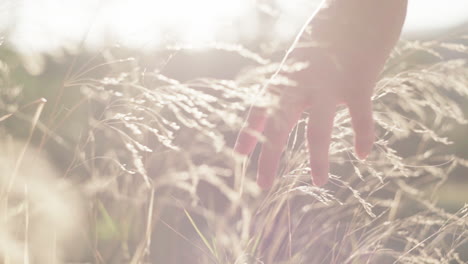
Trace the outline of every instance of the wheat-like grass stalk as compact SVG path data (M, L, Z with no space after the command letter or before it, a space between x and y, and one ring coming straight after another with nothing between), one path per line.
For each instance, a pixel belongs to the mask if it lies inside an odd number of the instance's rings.
M366 162L356 158L352 149L352 130L347 110L339 108L335 121L331 148L332 172L329 185L323 188L310 185L308 158L303 135L307 118L306 114L293 131L284 156L278 183L268 193L262 193L254 182L255 165L231 152L232 140L246 110L255 99L257 93L273 74L277 74L274 85L291 86L298 85L285 74L306 67L305 62L286 60L278 72L279 64L239 45L211 44L212 48L238 53L240 57L248 59L252 65L230 80L200 77L184 82L163 74L163 69L147 70L138 59L119 59L120 54L111 50L71 69L62 89L80 89L81 97L65 116L54 112L49 123L41 122L38 115L31 119L43 134L43 147L47 146L47 138L57 141L65 141L58 128L67 122L74 112L85 109L86 115L80 138L66 142L66 150L72 157L63 176L78 178L75 188L82 192L85 200L89 226L83 225L86 253L77 258L82 262L116 263L464 263L462 252L467 246L467 205L452 214L438 207L434 194L456 168L467 167L468 161L445 149L453 143L446 134L454 127L467 123L461 103L468 99L468 68L464 59L444 58L444 49L459 54L466 53L466 46L446 40L422 42L407 41L400 44L390 60L373 97L379 137L373 154ZM16 250L25 244L0 228L0 245L5 263L14 263L13 259L29 251ZM7 128L6 121L22 116L9 108L2 98L0 105L0 126ZM36 204L24 202L33 200L33 190L29 185L27 194L20 197L28 209L21 208L20 212L29 217ZM0 199L3 225L8 222L14 208L5 197ZM422 63L412 58L429 54L432 60ZM168 47L168 52L180 52L185 47ZM42 247L29 238L28 247ZM404 150L409 143L417 147ZM12 170L16 179L18 170ZM33 259L37 251L31 250ZM12 250L5 254L5 248Z

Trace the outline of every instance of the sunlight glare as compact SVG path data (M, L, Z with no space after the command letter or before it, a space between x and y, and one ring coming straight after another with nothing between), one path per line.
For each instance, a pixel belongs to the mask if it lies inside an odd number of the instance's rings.
M145 51L157 49L169 42L175 42L194 47L220 40L220 35L232 42L239 42L241 37L247 35L253 40L260 34L257 19L256 2L252 0L170 0L120 0L106 1L84 0L79 1L69 0L23 0L19 5L7 0L7 4L2 5L0 10L4 16L0 16L0 30L8 32L8 41L15 50L27 54L48 53L58 57L65 51L73 53L83 42L85 49L94 50L114 44L119 44L127 48ZM456 0L447 0L443 2L436 0L414 0L410 2L405 32L409 34L454 26L466 20L468 16L468 1ZM275 40L286 41L294 35L321 0L275 0L275 7L278 11L271 26L271 33Z
M438 0L410 0L409 2L407 19L405 27L406 35L423 31L427 31L428 29L437 31L442 30L459 25L460 24L468 21L468 1L464 0L446 0L442 1Z

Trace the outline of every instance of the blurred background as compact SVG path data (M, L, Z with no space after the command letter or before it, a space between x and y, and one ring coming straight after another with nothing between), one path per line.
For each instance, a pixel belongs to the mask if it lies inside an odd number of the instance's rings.
M81 104L83 91L79 89L80 83L73 83L64 93L63 86L72 71L79 70L86 74L87 69L97 75L109 70L102 66L112 60L112 67L120 69L119 63L132 66L148 72L159 72L175 80L186 81L199 77L233 79L252 65L252 61L267 58L274 60L281 56L304 23L321 1L317 0L235 0L99 0L1 0L0 5L0 65L3 70L3 80L0 84L0 93L3 97L0 107L0 120L3 124L2 133L13 135L20 142L30 139L33 146L46 150L51 159L44 162L44 172L36 171L31 174L68 175L69 165L75 158L75 152L69 151L83 139L83 127L88 125L87 117L94 109L74 107ZM410 0L408 14L403 36L404 41L427 42L461 36L456 40L461 44L468 44L468 0ZM455 212L468 202L468 171L465 167L453 170L436 194L440 206L450 212ZM25 116L1 119L11 113L24 108L32 117L37 106L41 105L40 98L47 99L47 106L42 111L42 118L51 122L61 120L57 126L40 128L44 134L49 134L52 139L46 144L43 137L37 134L31 137L29 129L31 117ZM451 125L444 135L454 142L443 151L468 160L468 125ZM409 139L397 147L403 157L419 144ZM112 234L113 225L104 216L100 235L104 237ZM468 58L468 52L440 51L445 58ZM7 165L10 154L3 142L0 146L0 161ZM426 54L408 57L416 63L432 61L431 56ZM79 192L68 194L66 200L80 208ZM468 98L453 98L461 104L464 114L468 114ZM86 177L82 171L73 176L72 182L82 183ZM232 131L226 137L227 144L232 144L235 135ZM76 219L76 225L63 225L63 230L75 229L80 223ZM44 155L42 152L28 155L25 160ZM58 221L64 217L80 218L68 210L69 216L60 216ZM66 211L67 204L57 204L61 211ZM53 177L48 175L46 181L53 181ZM63 197L58 190L54 195ZM243 52L245 56L237 56L238 52Z
M122 0L108 1L83 0L79 2L75 1L43 0L28 0L14 1L4 0L1 5L2 15L0 26L8 45L19 52L26 54L53 54L57 57L64 52L74 52L80 47L89 50L96 50L111 44L118 44L134 49L148 52L160 49L170 41L182 42L195 46L221 40L233 42L254 40L265 34L272 38L287 41L296 33L298 29L313 12L321 0L293 0L257 1L243 0L237 1L219 0L221 1L205 0L195 2L186 0L164 1L160 0L150 1L145 0L131 1ZM467 22L468 4L461 0L450 0L442 2L434 0L415 0L409 2L409 10L404 36L408 38L425 38L443 34ZM264 15L257 10L258 6L273 17L274 22L268 25L268 30L262 27Z

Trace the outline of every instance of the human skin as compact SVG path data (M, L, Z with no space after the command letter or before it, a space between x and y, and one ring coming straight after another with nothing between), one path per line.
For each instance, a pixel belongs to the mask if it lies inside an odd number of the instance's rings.
M239 134L235 147L238 153L248 155L254 150L258 139L255 133L262 133L266 140L263 144L258 163L257 184L265 190L272 186L278 169L282 153L286 145L291 131L304 111L308 112L307 137L312 180L313 184L321 186L327 182L329 169L329 149L334 118L337 105L345 104L348 108L352 119L356 157L364 160L371 151L374 141L374 128L371 99L375 85L390 53L399 39L406 15L407 0L324 0L316 13L309 19L310 37L314 43L311 47L300 48L293 46L287 56L302 61L307 61L310 65L305 69L287 76L297 82L298 86L281 89L277 92L278 104L273 108L267 109L253 106L250 110L246 123ZM268 87L267 90L271 92L279 87Z

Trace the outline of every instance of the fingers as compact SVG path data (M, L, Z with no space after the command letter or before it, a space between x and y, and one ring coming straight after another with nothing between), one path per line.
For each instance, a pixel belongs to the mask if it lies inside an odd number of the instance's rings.
M352 120L352 124L355 134L355 151L357 155L360 159L365 159L371 152L375 137L374 132L374 123L372 113L372 103L370 97L363 96L354 98L348 102L349 109Z
M331 140L331 136L336 108L336 103L333 99L321 98L311 106L307 130L308 144L310 159L311 172L314 185L319 186L323 186L328 181L329 163L329 147Z
M239 134L235 145L234 150L241 154L246 155L250 154L254 149L256 145L258 140L258 136L263 132L267 116L267 109L258 107L252 107L249 112L246 123Z
M303 112L304 106L297 103L289 103L284 100L280 101L279 109L272 115L267 120L264 134L267 139L262 148L258 163L258 167L257 184L263 189L267 189L271 187L274 181L279 165L282 153L287 143L291 131Z

